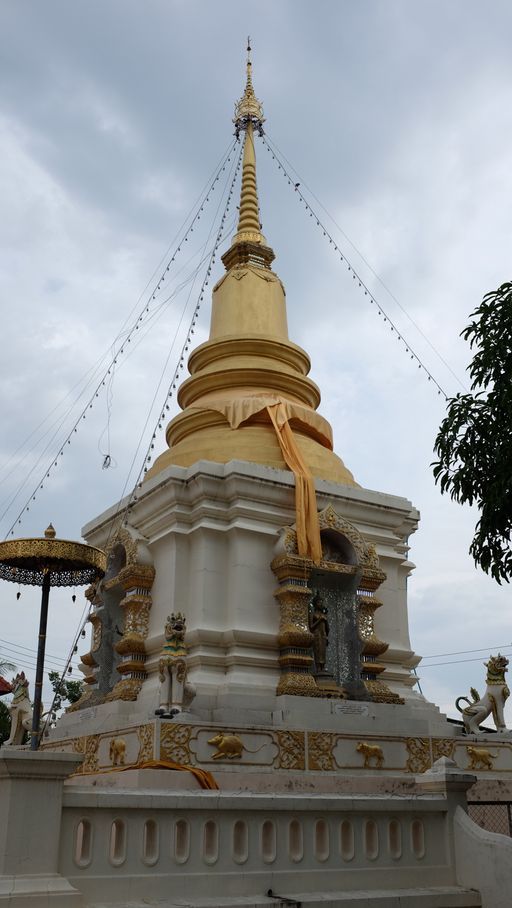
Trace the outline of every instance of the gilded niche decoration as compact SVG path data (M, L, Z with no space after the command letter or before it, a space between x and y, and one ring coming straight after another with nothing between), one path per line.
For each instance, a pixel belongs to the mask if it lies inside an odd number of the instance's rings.
M83 750L79 750L78 752L84 753L84 760L80 769L84 773L98 771L98 751L100 738L99 734L86 737L83 743Z
M104 579L87 588L86 595L91 604L90 622L92 626L91 650L80 657L87 687L79 701L70 707L69 712L113 700L136 700L147 674L145 642L149 631L149 614L152 602L151 591L155 573L150 553L142 537L131 527L117 527L107 548L107 569Z
M144 763L153 760L153 749L154 727L152 724L146 724L138 727L137 732L139 747L137 759L138 764Z
M316 566L311 559L298 555L297 534L294 526L282 527L271 567L280 584L274 594L280 609L280 623L278 639L281 674L276 693L302 696L341 697L368 699L376 702L403 703L403 699L389 689L379 676L386 668L377 661L389 646L375 634L374 613L383 603L374 595L386 576L380 567L375 547L367 543L357 528L337 513L331 504L318 514L322 546L322 560ZM322 626L327 632L320 638L319 614L312 615L313 589L319 578L348 592L357 585L354 615L357 626L353 632L361 652L359 670L357 653L351 656L346 641L337 642L348 651L340 654L338 660L340 667L334 676L325 670L325 658L321 644L329 647L327 618ZM356 676L350 686L340 686L339 677L346 677L345 672Z
M160 759L177 763L189 765L195 763L190 748L190 742L193 730L193 726L182 725L173 723L163 722L160 728Z
M407 771L417 774L423 773L431 767L430 739L408 738L406 744L408 755L406 766Z
M279 750L277 760L277 768L288 770L305 770L305 732L301 731L285 731L281 730L276 732L276 737Z
M457 741L454 739L432 739L432 744L433 762L435 762L439 759L444 756L450 759L453 759L454 752Z
M318 732L310 732L308 735L308 769L316 771L328 771L336 769L333 753L333 748L337 739L337 735L332 733Z
M453 759L457 739L406 738L406 743L408 758L406 765L406 771L417 774L422 773L429 769L433 763L444 756Z

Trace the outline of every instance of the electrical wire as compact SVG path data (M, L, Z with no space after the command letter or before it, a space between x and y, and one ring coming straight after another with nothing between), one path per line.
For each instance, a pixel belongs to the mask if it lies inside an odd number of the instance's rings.
M197 319L201 303L204 297L205 288L208 284L217 249L220 243L225 225L235 182L240 167L242 156L242 149L241 147L235 170L228 193L226 204L207 269L206 273L192 317L177 367L167 393L166 400L167 402L175 388L178 375L183 366L185 353L188 349ZM92 604L87 603L66 664L61 676L60 683L63 681L83 630L88 620ZM148 455L147 453L140 471L137 480L122 516L127 514L131 505L134 501L138 483L143 474ZM130 468L116 513L111 523L109 540L116 520L136 457L135 455ZM57 695L56 693L41 732L41 737L44 735L54 711ZM161 413L150 444L148 451L152 449L153 443L157 428L165 417L165 408ZM163 407L169 409L168 402ZM136 453L138 452L140 445L140 440Z
M75 400L61 419L56 420L42 438L56 425L58 424L57 428L35 462L30 470L25 475L22 483L12 495L9 500L4 510L0 515L0 521L4 518L12 506L27 484L30 478L44 459L45 454L50 450L53 442L57 437L67 417L72 413L77 401ZM164 304L176 297L186 283L185 281L175 293L169 296L153 310L149 314L140 325L147 326L154 314L159 313L158 318L163 312ZM110 361L110 368L104 376L101 385L107 387L107 394L110 379L107 375L111 377L116 366L111 363L118 364L115 355L114 359ZM123 364L130 356L130 351L119 364L120 369ZM130 349L131 353L139 345L136 341ZM141 333L140 339L146 338L148 330ZM94 398L99 398L99 386L97 386ZM85 419L83 408L79 418ZM90 409L90 399L84 410ZM40 483L39 489L42 489L44 483ZM66 444L67 435L62 444ZM72 431L76 432L77 428L73 427ZM45 478L49 478L49 473L47 473ZM35 500L35 495L33 495L31 500ZM3 504L8 499L4 499L2 503ZM154 327L150 323L150 328ZM54 466L58 465L55 461ZM73 426L77 426L76 422Z
M470 654L480 652L491 652L495 650L501 651L501 647L506 648L512 647L512 642L507 644L503 642L501 645L482 647L482 648L438 654L434 654L429 656L423 656L421 660L427 659L448 657L449 656Z
M16 669L21 669L33 672L36 672L36 660L30 661L17 657L12 654L7 654L9 657L9 661L13 659L15 660ZM62 670L62 665L57 665L45 660L45 672L52 671L56 671L60 674ZM83 676L75 672L70 673L66 668L66 678L70 678L72 680L83 680Z
M97 361L73 387L75 388L91 374L83 389L63 415L54 420L39 439L39 444L57 424L58 427L32 467L30 471L26 473L23 482L11 497L7 495L0 502L0 508L8 501L7 507L0 516L0 521L4 517L27 483L29 479L43 459L64 423L91 384L101 365L111 350L112 346L101 355ZM146 328L137 336L138 340L133 342L130 350L119 364L119 369L147 335L154 325L154 321L161 317L167 306L168 302L176 298L178 293L192 277L190 277L171 294L145 315L143 323L139 324L138 330ZM29 449L25 454L0 481L0 484L21 466L33 449ZM196 251L178 271L174 277L179 276L198 253ZM66 399L71 395L70 391L51 412L59 408ZM108 362L112 363L112 354Z
M122 514L121 521L123 523L137 499L136 491L141 485L142 477L147 471L152 458L151 453L154 447L157 431L162 429L166 413L169 409L169 401L177 387L179 376L184 366L185 355L192 341L192 337L200 309L216 258L216 253L222 239L230 206L234 188L241 163L243 151L241 146L236 165L226 199L226 204L220 222L206 272L186 335L179 359L172 378L167 390L164 404L160 411L150 442L133 488ZM150 413L148 413L127 477L119 502L117 511L110 525L109 541L116 524L116 520L119 513L128 484L149 419ZM216 213L217 215L220 209L220 202Z
M345 263L348 270L364 294L376 308L379 316L383 316L384 322L389 322L391 332L396 334L397 340L403 343L406 351L412 360L416 361L418 368L424 372L428 380L436 386L438 394L448 400L447 394L431 372L424 364L418 355L372 292L341 249L320 219L316 212L300 190L300 183L294 182L293 178L286 168L276 150L271 147L263 135L262 140L265 147L275 161L279 170L281 170L289 185L293 187L299 200L304 206L310 217L316 219L316 224L323 232L339 256L341 262Z
M22 655L26 653L30 658L37 655L37 649L26 647L8 640L0 638L0 656L2 648L7 647L22 651ZM67 660L60 656L53 655L50 653L46 653L47 656L54 661L66 662Z
M278 153L296 175L301 185L305 187L343 237L353 249L371 273L395 303L436 355L440 361L448 370L464 391L468 390L464 383L429 338L416 321L409 313L394 294L368 260L339 224L304 180L279 148L274 140L265 132L267 141Z
M454 660L447 662L430 663L425 665L421 664L421 670L428 669L432 667L447 666L473 662L480 662L482 657L477 657L475 658L458 660Z
M89 619L89 615L92 608L92 604L87 602L82 613L82 615L68 658L65 668L61 672L59 679L50 708L47 713L44 724L40 731L40 740L44 737L48 726L54 713L58 696L57 692L65 679L74 654L78 647L79 641Z
M58 466L59 458L63 456L66 445L71 444L71 438L78 431L78 427L86 417L87 411L91 409L95 400L108 379L112 369L117 364L117 358L125 352L126 345L131 342L131 337L144 319L144 315L149 313L151 302L156 299L156 295L160 290L169 270L183 247L201 216L202 212L231 158L238 141L233 139L228 155L215 175L206 195L172 256L166 265L143 310L126 335L111 362L102 379L97 385L94 391L50 463L21 510L6 533L6 538L10 535L14 535L14 529L17 524L21 524L22 517L29 511L31 503L44 484L45 480L49 478L52 471ZM1 518L5 516L5 511Z
M236 145L235 141L231 140L227 148L223 153L190 209L189 213L175 236L168 245L158 264L157 264L135 303L123 322L115 339L98 359L71 388L24 439L12 453L3 465L3 474L0 478L0 486L23 462L27 455L20 461L16 462L11 470L5 472L12 461L55 411L59 409L88 375L96 369L98 364L102 362L108 355L109 351L122 337L125 327L136 310L154 278L168 258L171 250L185 230L186 225L200 204L206 190L216 174L221 168Z

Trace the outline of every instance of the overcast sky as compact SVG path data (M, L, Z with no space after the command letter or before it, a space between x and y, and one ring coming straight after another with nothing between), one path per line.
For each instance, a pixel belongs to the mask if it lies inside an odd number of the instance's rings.
M265 106L267 132L347 237L329 223L339 244L448 395L461 391L469 356L459 334L484 293L510 278L512 166L511 54L512 8L509 2L379 0L261 0L257 3L197 0L74 0L3 0L0 9L0 156L2 345L0 514L19 493L0 523L4 536L54 456L87 397L74 404L89 371L105 356L168 248L231 141L233 104L243 89L246 34L252 35L255 91ZM454 697L484 683L483 659L493 650L512 651L511 593L476 570L467 552L477 515L442 498L431 479L432 445L446 405L338 260L259 141L258 174L264 231L277 256L275 267L286 286L290 337L308 350L323 397L321 411L333 425L336 449L362 486L408 497L421 511L420 529L411 540L410 624L413 649L426 656L482 649L445 659L476 660L448 667L420 667L424 693L452 715ZM101 394L17 529L16 535L39 535L51 519L62 537L79 538L82 525L119 498L142 433L137 469L159 411L150 407L161 377L156 407L161 407L199 289L198 282L160 310L140 344L117 366L109 394ZM31 666L37 637L37 595L1 584L0 657ZM55 665L65 657L85 601L61 590L53 595L47 647ZM191 255L209 247L206 232L184 252L166 283L167 296L198 262ZM208 330L209 306L202 307L196 338L203 341ZM406 312L409 319L349 243L354 244ZM222 189L207 208L213 218ZM102 469L105 452L112 457L111 469Z

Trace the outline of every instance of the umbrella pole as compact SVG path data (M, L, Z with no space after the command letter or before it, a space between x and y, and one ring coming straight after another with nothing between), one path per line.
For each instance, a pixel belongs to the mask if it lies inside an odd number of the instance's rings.
M38 644L35 689L33 707L32 728L30 746L30 750L37 750L39 746L39 739L41 715L42 703L42 692L44 669L44 663L49 597L51 576L49 569L45 569L43 578L41 604Z

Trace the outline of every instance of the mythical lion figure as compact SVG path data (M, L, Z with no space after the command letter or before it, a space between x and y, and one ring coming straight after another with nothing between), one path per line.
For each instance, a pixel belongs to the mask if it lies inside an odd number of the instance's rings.
M24 673L22 672L17 674L11 683L13 698L11 702L8 706L11 721L10 736L3 746L14 745L23 745L26 732L31 730L33 710L28 691L29 682Z
M479 725L491 714L498 732L503 732L507 730L504 718L504 704L510 693L505 678L509 663L507 658L499 653L497 656L491 656L485 665L487 669L486 681L487 685L485 694L481 699L476 688L471 688L472 701L463 696L456 698L456 708L461 712L465 728L467 734L480 734ZM460 701L465 701L468 705L462 709L459 705Z
M189 705L195 695L195 690L187 681L187 648L185 642L186 620L183 614L179 613L168 616L165 627L165 642L160 655L159 666L160 694L159 706L154 714L164 717L171 718L182 712L183 708Z

